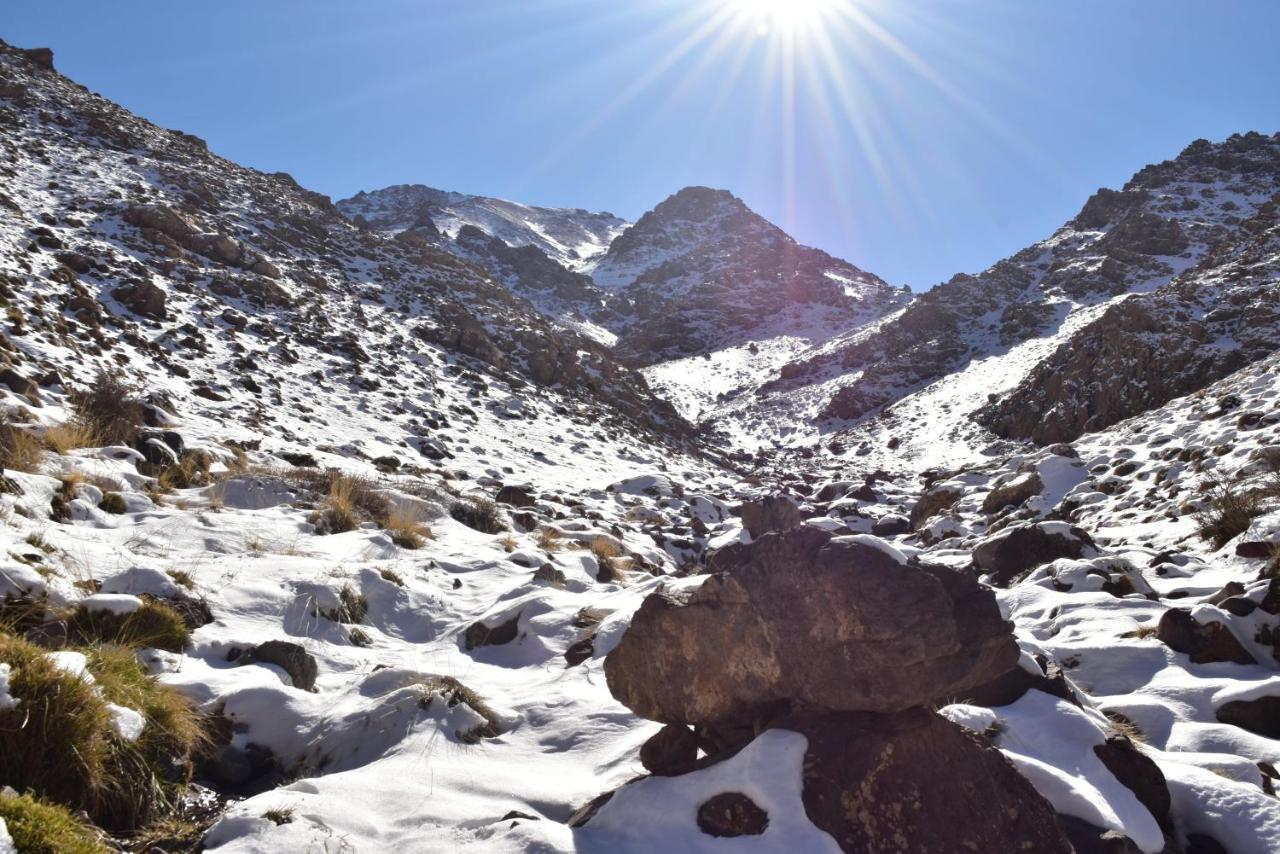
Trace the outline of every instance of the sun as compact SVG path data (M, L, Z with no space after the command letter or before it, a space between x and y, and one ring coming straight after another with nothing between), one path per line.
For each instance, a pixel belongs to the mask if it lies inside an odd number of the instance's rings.
M847 0L724 0L725 4L737 15L765 31L773 29L798 29L818 24Z

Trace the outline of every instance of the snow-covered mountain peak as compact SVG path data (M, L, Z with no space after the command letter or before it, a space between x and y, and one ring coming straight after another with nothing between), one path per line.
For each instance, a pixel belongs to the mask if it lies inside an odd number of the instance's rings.
M591 212L581 209L539 207L500 199L441 190L422 185L406 184L361 193L336 203L343 214L354 220L359 216L373 230L390 234L425 227L437 229L449 237L455 237L464 226L473 226L513 247L533 245L569 270L581 269L606 250L610 243L627 225L626 221L608 212Z

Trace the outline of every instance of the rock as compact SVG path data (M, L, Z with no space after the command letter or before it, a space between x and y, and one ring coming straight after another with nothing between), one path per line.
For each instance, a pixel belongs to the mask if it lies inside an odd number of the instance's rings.
M996 586L1006 586L1020 575L1036 567L1060 558L1078 558L1092 556L1096 551L1091 538L1082 529L1059 522L1041 522L1012 525L987 538L973 550L973 562L981 572L991 575Z
M784 496L769 496L760 500L744 502L741 509L743 525L753 538L758 538L769 532L779 532L788 530L801 524L803 518L796 503Z
M700 805L697 812L697 825L702 832L715 837L735 837L747 835L760 835L764 833L769 823L768 814L746 795L740 792L724 792L714 796Z
M663 776L675 776L694 770L697 758L698 744L694 733L686 725L668 724L647 740L640 749L640 760L644 768L654 775Z
M871 533L877 536L895 536L910 532L910 524L908 518L897 514L890 513L879 518L872 525Z
M1201 623L1193 618L1190 610L1173 608L1163 614L1157 628L1156 637L1172 649L1189 655L1192 663L1231 662L1242 664L1255 664L1256 660L1242 646L1226 626L1218 622Z
M35 405L41 405L38 384L22 376L11 368L0 369L0 382L6 385L14 392L26 398Z
M928 520L942 511L951 507L962 497L962 491L957 487L937 486L924 493L916 502L911 511L909 519L911 530L917 530Z
M263 663L279 666L291 677L294 687L304 690L314 692L318 668L315 658L299 645L291 642L272 640L258 645L241 654L237 660L240 665Z
M22 49L17 52L29 62L39 67L50 71L54 70L54 55L52 49L43 47L38 48Z
M788 699L829 710L895 711L957 696L1010 670L1020 653L990 591L965 574L947 568L907 564L886 545L866 537L833 537L828 533L807 527L765 536L746 550L734 550L731 569L716 573L695 591L677 592L661 589L645 599L619 644L605 660L606 678L614 696L642 717L669 723L708 723L750 716L758 710Z
M163 320L166 316L166 295L164 290L150 281L137 279L131 281L111 292L112 296L136 314Z
M981 509L983 513L994 513L1008 506L1019 506L1032 497L1040 494L1045 487L1037 471L1032 471L1020 475L1004 484L997 486L988 493L983 502Z
M518 635L520 614L517 613L509 619L495 626L490 626L482 621L478 621L467 628L464 637L464 646L467 651L483 646L503 645L512 642Z
M559 589L563 589L566 586L567 578L564 572L553 565L549 563L543 563L533 574L534 580L541 581Z
M1143 854L1141 850L1132 839L1114 830L1101 828L1074 816L1058 815L1059 823L1063 828L1075 854Z
M804 762L802 797L806 814L812 823L832 836L843 852L940 851L1069 853L1072 849L1049 804L996 748L958 726L923 708L894 714L847 713L821 716L803 715L776 720L770 727L797 732L808 740Z
M530 487L511 485L504 485L498 492L495 499L499 503L506 504L513 507L533 507L536 503Z
M1174 827L1171 812L1171 797L1165 777L1157 764L1146 754L1139 750L1129 738L1119 733L1110 733L1102 745L1094 745L1094 752L1106 767L1121 784L1132 791L1137 799L1151 814L1166 835L1173 835Z
M1230 724L1271 739L1280 739L1280 696L1266 695L1251 700L1229 701L1216 709L1215 714L1220 722Z

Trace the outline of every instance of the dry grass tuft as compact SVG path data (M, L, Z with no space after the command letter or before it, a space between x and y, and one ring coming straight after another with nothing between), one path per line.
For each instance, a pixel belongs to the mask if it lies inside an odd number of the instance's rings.
M29 431L11 424L0 424L0 469L32 473L37 472L44 457L44 450L39 439Z
M66 619L68 636L76 643L103 643L136 648L152 647L173 652L183 652L190 638L190 632L181 615L171 607L160 602L148 601L132 613L118 614L105 611L90 611L80 604Z
M396 545L406 549L419 549L428 541L434 537L430 528L421 522L418 512L411 507L393 506L388 512L383 527L389 534Z
M83 649L93 683L57 667L41 648L10 635L0 634L0 661L9 664L12 694L21 700L15 708L0 712L0 778L8 784L74 810L86 810L96 823L113 831L128 831L144 825L172 806L191 772L191 758L205 743L203 720L186 699L149 676L131 649L113 646ZM137 711L146 722L140 737L131 742L117 733L109 703Z
M145 416L145 406L140 389L117 368L100 370L89 389L72 393L71 400L76 416L76 423L91 431L101 445L130 445L137 437Z
M540 549L546 552L556 552L562 550L566 546L565 541L557 530L549 526L544 526L538 530L535 542Z
M500 534L508 529L497 503L487 496L478 495L459 499L450 509L450 514L453 519L475 530L488 534Z
M41 438L46 449L60 455L65 454L74 449L96 447L102 444L92 429L85 424L75 421L47 427Z

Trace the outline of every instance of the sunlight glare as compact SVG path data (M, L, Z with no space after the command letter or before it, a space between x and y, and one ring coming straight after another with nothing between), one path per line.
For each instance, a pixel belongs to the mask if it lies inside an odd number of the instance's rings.
M756 25L760 32L766 32L772 29L796 29L821 23L824 16L841 4L842 0L725 0L726 4L740 17Z

